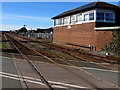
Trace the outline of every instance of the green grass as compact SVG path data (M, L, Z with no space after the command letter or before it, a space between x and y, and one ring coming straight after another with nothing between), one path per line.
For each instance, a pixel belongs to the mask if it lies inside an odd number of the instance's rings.
M0 49L2 49L2 42L0 42Z
M0 49L6 48L6 43L0 42Z

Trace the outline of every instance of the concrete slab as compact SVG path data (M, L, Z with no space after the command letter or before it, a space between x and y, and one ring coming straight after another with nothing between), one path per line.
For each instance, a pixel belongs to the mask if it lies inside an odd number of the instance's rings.
M4 57L0 57L1 60L2 58L2 72L12 73L13 74L17 74L16 68L15 67L14 62L12 58ZM20 81L11 79L9 78L3 77L2 80L2 88L21 88L21 86ZM2 75L1 72L0 75Z
M17 69L20 73L20 75L30 77L39 79L40 81L37 82L42 82L40 79L40 77L34 70L30 64L29 66L29 64L26 60L22 60L16 59L15 60L17 67ZM31 82L26 82L29 88L49 88L45 85L39 84L33 81L30 83Z
M119 81L120 77L119 79L120 73L119 71L119 73L117 72L116 72L112 71L114 72L110 71L105 71L99 70L91 69L87 68L89 69L83 69L90 73L95 75L96 76L97 76L103 79L113 83L119 86L120 86L119 83Z
M93 68L104 69L111 70L111 69L104 67L101 66L94 63L87 62L83 61L69 60L66 61L76 66L81 67L88 67Z
M42 64L35 62L33 62L39 70L44 77L49 81L54 81L59 82L66 83L70 84L75 85L86 87L92 88L95 87L93 88L97 87L102 88L108 88L106 87L113 88L114 86L114 85L108 82L104 81L101 80L96 77L91 76L93 75L88 74L82 70L77 69L68 67L63 67L56 65L42 63ZM71 88L73 87L68 87Z

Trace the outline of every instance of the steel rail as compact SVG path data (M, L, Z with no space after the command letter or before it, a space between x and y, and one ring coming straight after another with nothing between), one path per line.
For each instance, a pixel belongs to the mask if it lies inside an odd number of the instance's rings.
M44 43L38 44L40 43L36 42L37 45L40 45L45 46L50 49L54 50L54 49L62 52L72 56L75 58L85 61L89 61L85 58L80 56L81 55L76 54L76 53L80 53L87 57L94 59L97 61L99 61L97 60L101 61L112 64L120 64L118 61L114 61L105 57L101 56L94 55L86 53L83 53L79 51L73 50L72 50L68 48L63 47L54 45L49 43ZM27 39L28 42L29 40L31 39L19 36L21 38ZM35 41L37 40L32 40ZM75 53L73 53L74 51ZM72 52L72 53L71 54L71 52Z
M32 40L33 41L35 42L33 43L37 42L35 43L38 44L38 42L42 44L46 44L47 45L50 47L50 46L55 48L52 49L56 48L59 49L63 50L61 51L68 54L71 54L71 52L74 53L72 52L79 53L82 55L87 56L85 57L90 57L91 59L91 57L95 59L96 59L97 62L98 60L101 61L108 63L115 64L120 64L118 61L119 60L112 59L112 56L111 58L108 56L104 57L104 56L93 55L88 53L80 52L82 51L77 51L73 49L71 49L64 47L53 45L55 44L46 43L40 42L42 41L34 40ZM85 59L81 57L77 54L77 55L72 54L73 57L87 61L85 60L87 59ZM18 37L28 40L26 41L31 41L30 38L19 36ZM69 51L68 53L66 52ZM65 51L66 50L68 51ZM117 58L116 57L116 59L117 59Z
M18 51L26 61L27 60L27 61L32 67L40 77L40 79L42 82L45 83L47 87L51 90L54 90L52 87L45 78L41 75L41 73L38 71L38 69L35 67L35 65L32 64L32 62L29 60L26 55L25 55L21 52L21 50L12 42L12 40L10 40L10 38L9 39L11 43ZM15 41L18 41L14 39ZM10 37L10 36L8 35ZM28 86L27 87L28 88ZM13 38L12 38L13 39ZM19 41L18 42L19 42Z
M24 79L24 78L20 70L16 72L19 74L20 74L19 77L22 88L26 88L25 87L27 88L28 88L28 86ZM8 39L4 33L5 40L6 39L7 40L12 43L10 40L8 40ZM15 62L14 60L15 66L17 66L17 65ZM25 85L23 85L22 81L23 82L24 82ZM17 67L15 68L19 69ZM11 52L10 54L12 55ZM24 87L22 86L26 86Z
M82 79L85 83L89 84L93 88L98 90L102 90L102 88L99 88L96 85L89 81L85 78L80 77L79 75L70 70L69 70L66 67L54 61L50 58L40 53L40 52L37 52L37 51L33 50L26 46L24 47L29 48L31 50L39 54L39 55L43 56L45 58L48 60L54 63L55 65L60 66L66 70L68 71L80 79ZM87 74L89 74L91 76L98 79L98 80L101 80L95 76L88 73L88 72L85 71L70 63L67 62L66 63L68 63L72 67L81 70ZM22 45L25 45L21 43ZM104 80L102 80L104 82ZM16 40L17 41L17 40ZM20 42L19 43L20 43Z
M60 51L64 52L63 52L68 54L78 59L84 60L83 61L89 61L83 57L81 57L81 56L75 53L71 53L71 50L70 49L67 49L68 51L66 51L65 49L63 49L61 47L53 45L52 44L46 43L46 45L45 44L43 46L46 46L47 47L47 46L52 46L50 47L51 49L57 49L59 51L58 49L60 49ZM110 64L120 64L119 62L113 61L112 60L109 60L104 57L101 57L101 56L95 56L95 55L91 55L89 56L84 53L83 53L84 56L86 56L86 57L88 56L89 58L95 59L97 61L99 60L99 61L102 61L107 63L110 63ZM59 48L57 49L57 48ZM39 44L39 43L38 44ZM41 44L40 44L41 45ZM53 47L54 46L54 47ZM78 52L77 53L78 53Z

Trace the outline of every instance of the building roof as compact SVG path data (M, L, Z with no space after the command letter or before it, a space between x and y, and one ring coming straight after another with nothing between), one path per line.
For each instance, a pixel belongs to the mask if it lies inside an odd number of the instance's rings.
M51 19L56 19L66 16L74 14L79 12L83 12L91 9L99 8L110 9L115 9L113 10L118 9L120 9L120 7L118 6L107 3L106 2L96 1L97 2L93 2L79 7L68 11L64 12L63 13L56 16Z
M37 31L35 32L40 33L49 33L53 31L53 30L52 26L51 28L43 29L37 28Z

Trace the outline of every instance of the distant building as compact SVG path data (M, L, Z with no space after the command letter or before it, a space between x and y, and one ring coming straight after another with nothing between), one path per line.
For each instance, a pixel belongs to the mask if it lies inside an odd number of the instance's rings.
M37 38L39 39L53 40L53 28L47 28L47 29L28 30L27 32L24 33L25 36ZM23 33L22 34L23 34Z
M23 33L27 32L27 30L25 26L27 25L24 25L21 29L17 30L20 32L25 32Z
M52 33L53 32L53 28L41 29L38 28L36 32L41 33Z
M94 51L95 50L99 50L105 46L107 44L111 43L113 37L112 35L112 31L118 29L120 29L120 7L118 6L113 5L105 2L97 1L96 1L74 9L67 11L52 18L53 20L54 18L54 29L53 42L59 44L68 45L69 43L69 46L72 45L90 46L93 46Z

